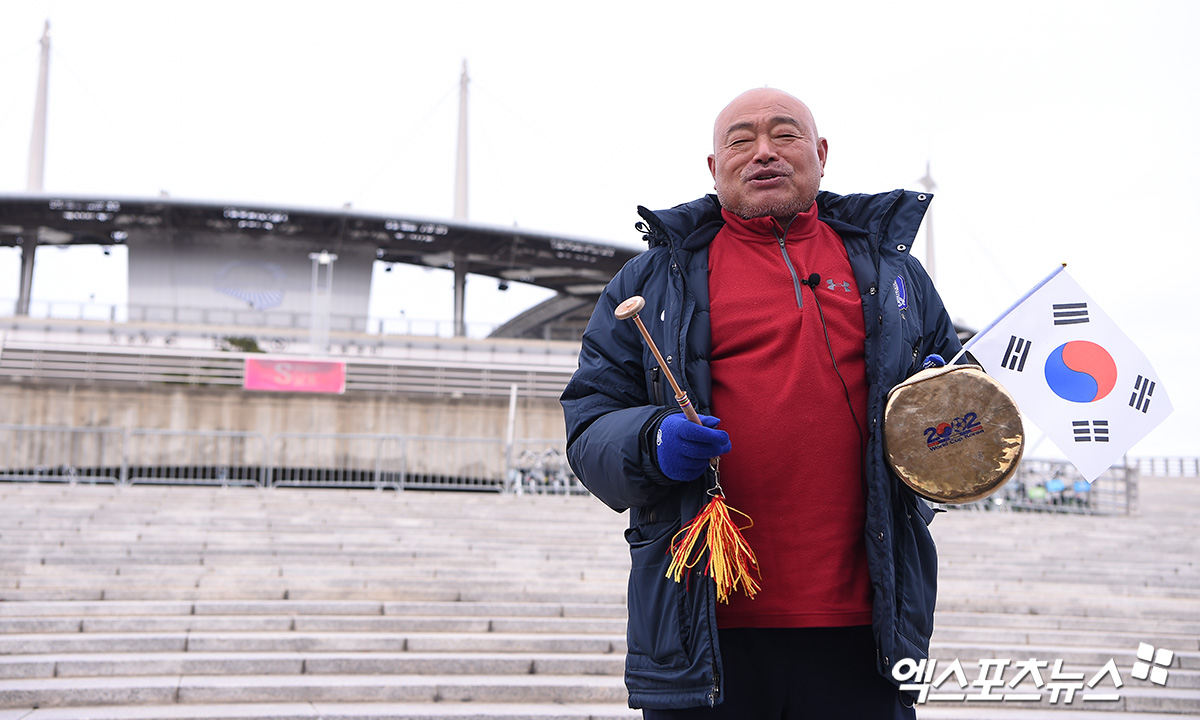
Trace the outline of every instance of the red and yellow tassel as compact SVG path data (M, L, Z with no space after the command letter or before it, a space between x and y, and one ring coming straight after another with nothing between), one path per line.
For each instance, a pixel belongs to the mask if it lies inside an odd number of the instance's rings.
M753 522L747 515L726 505L723 494L718 492L703 510L674 536L670 550L672 557L666 576L681 583L685 573L697 565L707 548L708 560L703 572L715 581L718 601L728 604L729 594L740 587L751 600L760 589L750 571L758 572L757 559L740 531L752 526ZM744 517L751 523L741 529L732 521L730 510Z

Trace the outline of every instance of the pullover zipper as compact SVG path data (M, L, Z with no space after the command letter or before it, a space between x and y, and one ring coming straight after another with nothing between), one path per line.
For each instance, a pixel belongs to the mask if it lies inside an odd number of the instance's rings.
M803 305L800 282L794 267L786 251L785 238L776 234L777 240L785 263L792 277L796 300L798 308L802 309Z

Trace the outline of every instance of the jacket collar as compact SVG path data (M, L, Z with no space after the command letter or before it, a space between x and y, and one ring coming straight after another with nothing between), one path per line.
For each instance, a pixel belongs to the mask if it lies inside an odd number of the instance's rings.
M716 195L710 194L699 199L664 210L655 211L639 206L638 211L644 222L637 225L651 247L661 244L677 249L695 251L707 245L715 235L715 230L724 222ZM906 205L905 198L911 194L900 189L889 193L872 195L859 194L841 195L823 191L818 194L817 203L821 219L840 235L866 235L877 233L892 220L898 205ZM906 234L915 236L924 207ZM703 232L710 224L715 226L711 232Z
M662 243L676 249L696 250L710 242L714 233L697 233L698 230L710 224L723 225L720 206L715 195L710 194L696 200L676 206L666 210L651 211L642 206L638 206L638 213L645 220L645 224L639 223L638 228L645 233L644 238L651 247Z
M741 242L767 243L774 244L782 240L789 242L807 239L817 235L819 228L819 206L814 204L809 210L796 215L787 223L781 224L775 217L758 217L750 219L744 219L727 210L722 210L722 216L725 222L722 232Z

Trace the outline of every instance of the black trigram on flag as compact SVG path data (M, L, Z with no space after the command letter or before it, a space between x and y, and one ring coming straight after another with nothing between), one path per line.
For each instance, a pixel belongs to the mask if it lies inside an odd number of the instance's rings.
M1150 405L1150 400L1155 388L1156 384L1148 378L1138 375L1134 386L1134 390L1128 405L1144 413L1147 413Z
M1053 304L1053 311L1054 325L1064 325L1085 323L1089 322L1087 303L1067 303Z
M1074 435L1074 441L1078 443L1085 442L1109 442L1109 424L1107 420L1096 420L1092 421L1082 420L1072 422L1072 427Z
M1031 342L1025 339L1014 336L1010 336L1010 340L1004 355L1002 362L1002 367L1019 372L1023 371L1030 350Z

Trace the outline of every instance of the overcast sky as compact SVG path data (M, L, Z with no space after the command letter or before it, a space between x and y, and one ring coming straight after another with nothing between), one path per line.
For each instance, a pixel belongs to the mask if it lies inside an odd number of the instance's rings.
M52 22L52 50L46 192L137 197L169 193L173 198L367 210L443 218L452 214L458 81L464 59L470 74L470 219L638 246L635 206L668 207L710 192L711 123L718 110L743 89L766 85L787 90L808 102L830 147L824 189L844 193L916 188L928 162L938 187L933 208L937 283L954 319L980 328L1060 262L1152 360L1177 410L1133 454L1197 455L1200 385L1195 372L1200 343L1184 288L1200 262L1193 208L1200 189L1200 3L1147 1L658 3L470 2L108 2L25 0L0 5L0 192L24 191L42 23ZM122 283L121 252L109 257L43 250L36 292L108 299ZM0 251L0 298L16 296L16 252ZM394 286L389 304L416 316L415 297ZM467 302L509 312L474 282ZM437 278L446 302L449 280ZM924 236L913 252L925 259Z

